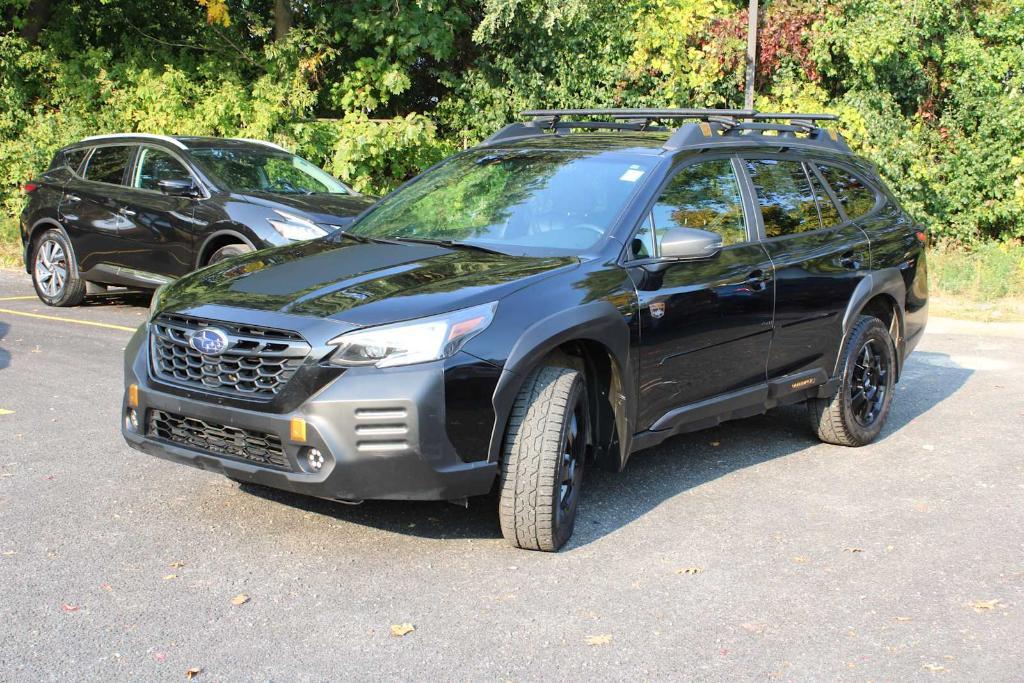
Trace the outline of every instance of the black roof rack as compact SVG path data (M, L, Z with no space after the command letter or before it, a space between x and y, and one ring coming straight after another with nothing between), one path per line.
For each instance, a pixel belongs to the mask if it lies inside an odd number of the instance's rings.
M672 133L662 148L671 151L706 144L709 137L731 138L734 142L747 143L754 141L778 145L781 137L787 139L786 144L810 144L849 153L849 148L836 130L819 127L815 122L839 120L837 116L825 113L780 113L738 109L626 108L602 109L540 109L523 111L521 115L531 121L509 124L484 141L483 145L553 133L565 134L574 129L594 130L603 129L639 131L668 131L664 123L670 121L696 121L700 123L682 125ZM602 121L567 119L565 117L602 118ZM775 135L762 135L768 130ZM799 139L796 134L805 134Z

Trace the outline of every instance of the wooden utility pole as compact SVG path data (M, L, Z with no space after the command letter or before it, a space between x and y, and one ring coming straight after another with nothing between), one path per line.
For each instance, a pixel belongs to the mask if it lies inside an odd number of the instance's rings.
M745 84L745 93L744 108L748 110L754 110L754 91L756 71L758 19L758 0L750 0L748 12L748 27Z

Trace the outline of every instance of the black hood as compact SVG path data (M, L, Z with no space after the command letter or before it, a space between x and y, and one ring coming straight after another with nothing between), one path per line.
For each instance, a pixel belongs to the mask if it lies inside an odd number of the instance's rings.
M166 289L161 305L163 311L183 312L207 304L338 320L361 326L418 318L500 299L551 271L579 263L575 257L535 257L500 255L465 249L453 249L431 245L362 243L336 238L326 238L253 253L212 266L185 277Z
M244 196L252 203L271 208L279 208L288 207L294 209L299 216L309 218L318 223L325 224L344 224L367 208L375 203L376 199L370 196L333 193L299 194L247 192Z

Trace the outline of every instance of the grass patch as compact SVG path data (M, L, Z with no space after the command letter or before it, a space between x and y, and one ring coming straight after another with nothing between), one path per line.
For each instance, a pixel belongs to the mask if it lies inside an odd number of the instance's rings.
M23 266L22 259L21 244L17 220L9 217L2 217L0 220L0 267L7 268L20 268Z
M942 297L953 297L973 302L993 303L1003 299L1024 298L1024 245L1014 244L987 243L970 250L948 247L938 247L931 250L928 256L930 293Z

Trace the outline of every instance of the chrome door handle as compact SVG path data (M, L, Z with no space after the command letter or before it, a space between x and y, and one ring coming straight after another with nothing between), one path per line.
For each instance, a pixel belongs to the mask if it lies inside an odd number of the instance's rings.
M765 288L766 284L770 279L770 277L764 270L758 269L750 273L745 283L757 292Z
M137 215L135 211L127 208L122 207L119 211L122 215L129 216L133 216Z
M845 252L840 258L839 263L842 267L855 270L861 268L862 262L862 255L855 252Z
M71 202L77 202L81 201L81 197L78 196L73 194L66 194L64 198L66 201Z

